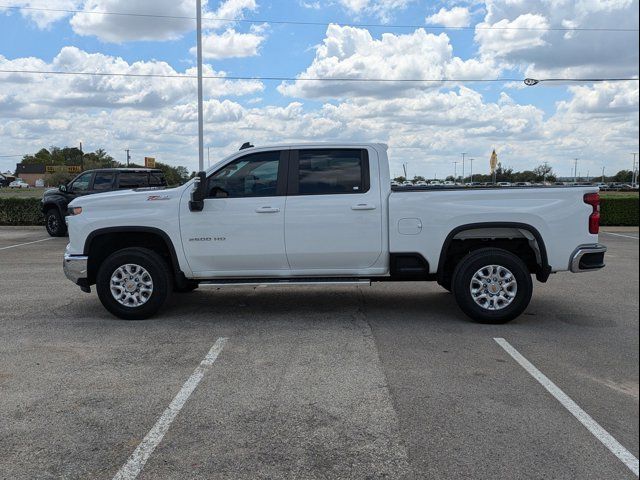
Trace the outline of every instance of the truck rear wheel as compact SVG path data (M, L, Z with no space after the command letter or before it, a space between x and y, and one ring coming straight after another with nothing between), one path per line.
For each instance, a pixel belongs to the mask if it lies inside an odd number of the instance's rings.
M462 259L455 269L453 277L453 292L459 306L470 318L479 323L498 324L509 322L522 314L529 304L532 295L533 285L531 275L523 261L512 253L502 249L488 248L472 252Z
M97 293L102 304L110 313L124 320L139 320L148 318L155 314L163 305L172 289L172 283L170 271L165 261L154 251L143 248L128 248L116 252L109 256L101 265L98 271L96 282Z

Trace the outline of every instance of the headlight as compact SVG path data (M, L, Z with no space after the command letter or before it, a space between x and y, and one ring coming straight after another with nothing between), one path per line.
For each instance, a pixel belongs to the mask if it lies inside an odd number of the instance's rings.
M82 207L69 207L68 210L68 215L72 216L79 215L82 213Z

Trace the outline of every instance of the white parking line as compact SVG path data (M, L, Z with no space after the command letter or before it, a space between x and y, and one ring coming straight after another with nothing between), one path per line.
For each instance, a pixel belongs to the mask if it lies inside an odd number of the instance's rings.
M493 338L497 343L553 396L591 433L615 455L637 476L639 475L639 463L637 458L630 452L626 449L568 396L547 377L534 366L503 338Z
M117 473L112 480L133 480L139 475L150 456L162 440L169 428L171 424L202 379L207 370L215 361L221 352L228 338L218 338L204 359L195 370L189 378L153 427L147 434L135 450L126 463Z
M33 244L50 240L51 240L55 237L51 237L43 239L42 239L30 242L23 243L4 247L0 247L0 250L4 250L19 247L21 246Z
M638 240L639 238L639 237L628 235L620 234L609 232L600 232L608 235L609 235L627 238Z

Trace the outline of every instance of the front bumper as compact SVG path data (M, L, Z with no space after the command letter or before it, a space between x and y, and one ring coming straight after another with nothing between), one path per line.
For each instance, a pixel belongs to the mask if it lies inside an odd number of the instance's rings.
M589 245L582 245L577 248L572 255L570 262L569 268L571 272L576 273L587 272L602 269L605 265L604 260L604 256L607 250L606 246L599 244L593 244Z
M79 255L71 255L65 252L63 262L63 269L67 278L81 287L83 291L90 291L87 277L88 263L88 257Z

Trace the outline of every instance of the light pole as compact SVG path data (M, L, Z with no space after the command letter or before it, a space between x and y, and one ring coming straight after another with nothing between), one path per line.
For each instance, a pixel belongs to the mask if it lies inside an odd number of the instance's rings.
M577 171L578 165L578 158L575 158L574 161L574 183L577 183L578 179L577 181L578 175Z
M456 161L455 161L453 162L454 166L454 183L457 183L457 164L460 162Z
M602 183L605 183L605 168L603 165L602 170Z
M470 183L473 183L473 163L475 159L471 158L470 159Z
M204 171L204 150L203 127L203 77L202 54L202 17L201 0L196 0L197 39L197 77L198 99L198 134L199 156L199 171Z
M632 153L633 157L633 161L632 178L632 186L636 186L638 179L638 174L636 164L636 155L638 155L638 153Z
M462 182L464 185L465 173L465 157L467 153L462 153Z

